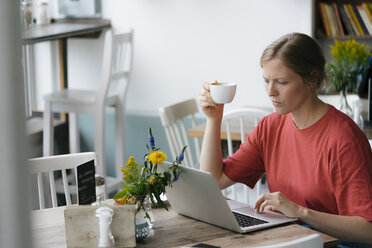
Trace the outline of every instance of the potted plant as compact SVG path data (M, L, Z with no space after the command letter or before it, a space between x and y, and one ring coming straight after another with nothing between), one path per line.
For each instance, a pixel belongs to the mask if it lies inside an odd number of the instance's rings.
M330 62L326 64L327 73L331 83L326 91L332 90L340 92L340 104L339 109L350 116L352 115L352 110L347 101L347 92L355 92L357 83L357 78L363 74L367 68L370 54L369 47L364 44L360 44L354 40L348 40L344 41L334 40L335 44L330 46L330 52L333 58Z

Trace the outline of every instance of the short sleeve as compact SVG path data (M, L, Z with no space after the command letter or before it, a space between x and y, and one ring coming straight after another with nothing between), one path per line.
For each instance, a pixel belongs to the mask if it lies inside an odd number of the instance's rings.
M338 210L340 215L353 216L362 216L368 221L372 221L372 151L359 141L354 140L346 144L335 156L335 161L330 166L330 175L334 193L336 199Z
M259 141L259 137L260 123L253 131L249 133L247 139L240 147L232 156L228 156L224 163L224 174L233 181L243 183L252 188L253 188L257 181L260 179L264 172L264 165L262 157L261 146Z

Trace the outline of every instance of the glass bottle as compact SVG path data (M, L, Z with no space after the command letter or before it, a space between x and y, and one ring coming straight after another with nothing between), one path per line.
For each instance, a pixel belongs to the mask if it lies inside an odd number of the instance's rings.
M36 17L36 24L47 24L49 23L48 12L48 2L44 1L39 1L37 2Z
M137 209L140 208L137 213L136 216L136 217L145 218L147 222L150 229L153 227L154 221L154 214L153 216L151 201L149 196L146 196L143 201L143 208L137 206ZM136 203L139 204L141 203Z
M105 181L104 177L101 176L96 174L95 176L96 186L96 201L99 202L104 201L105 199Z
M21 4L21 21L23 28L27 29L28 28L33 25L33 20L32 3L29 1L22 1Z
M338 109L346 114L350 117L353 118L353 112L349 104L348 105L347 94L347 90L345 89L341 91L340 92L340 100L339 107Z

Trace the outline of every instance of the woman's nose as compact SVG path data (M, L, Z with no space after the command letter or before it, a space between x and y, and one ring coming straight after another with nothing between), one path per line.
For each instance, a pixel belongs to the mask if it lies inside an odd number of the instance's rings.
M273 96L277 94L277 92L275 88L275 86L273 82L269 82L271 83L266 84L266 89L268 96Z

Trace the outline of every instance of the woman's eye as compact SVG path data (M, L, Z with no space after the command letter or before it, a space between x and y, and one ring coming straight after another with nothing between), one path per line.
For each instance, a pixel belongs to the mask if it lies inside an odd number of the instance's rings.
M276 82L280 85L286 85L288 83L286 82Z

